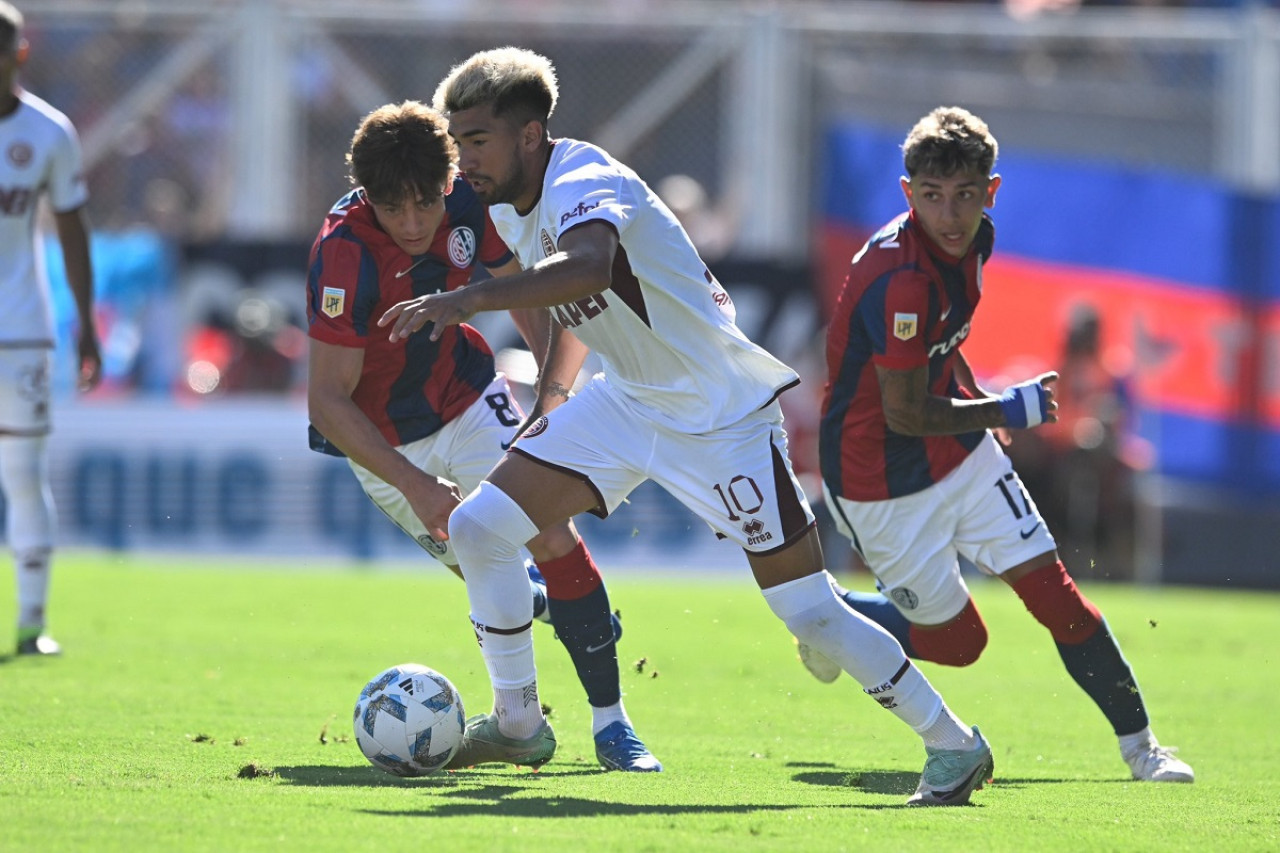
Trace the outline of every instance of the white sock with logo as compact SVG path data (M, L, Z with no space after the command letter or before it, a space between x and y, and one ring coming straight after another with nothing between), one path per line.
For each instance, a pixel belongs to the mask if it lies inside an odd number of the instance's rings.
M450 539L464 574L472 618L494 692L494 708L502 735L523 740L536 734L545 719L538 700L532 633L533 605L521 547L539 531L517 503L498 488L485 481L453 511L449 523Z
M880 626L855 612L835 595L828 572L820 572L767 589L763 593L770 607L800 641L813 647L836 663L858 681L865 692L923 736L928 733L931 740L938 741L971 734L967 726L954 731L941 696L906 656L897 640ZM936 732L932 728L941 721L942 729Z

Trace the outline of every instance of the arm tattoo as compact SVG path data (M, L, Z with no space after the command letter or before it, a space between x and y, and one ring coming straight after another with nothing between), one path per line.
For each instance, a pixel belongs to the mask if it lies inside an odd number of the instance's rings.
M545 393L551 396L559 397L567 400L571 394L571 389L557 381L552 381L544 390Z
M960 400L932 395L926 399L924 408L923 435L951 435L1001 426L1003 422L1002 411L988 398L969 400Z
M961 400L930 394L928 387L928 368L922 368L907 370L876 369L882 393L882 404L889 427L900 434L917 436L936 435L951 435L1000 426L1003 422L1002 412L998 404L986 399Z

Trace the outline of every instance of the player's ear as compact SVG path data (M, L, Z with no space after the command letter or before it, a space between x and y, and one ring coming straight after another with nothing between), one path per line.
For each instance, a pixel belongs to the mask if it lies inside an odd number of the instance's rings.
M901 176L900 179L900 185L905 198L909 205L913 203L913 193L909 177Z
M16 53L16 61L19 66L25 64L29 55L29 42L25 39L20 39L18 45Z
M989 180L986 192L986 196L984 205L987 209L994 207L996 195L998 189L1001 183L1001 178L999 174L993 174Z
M521 132L521 140L524 145L531 149L535 149L539 146L546 134L545 126L539 121L535 119L525 123Z

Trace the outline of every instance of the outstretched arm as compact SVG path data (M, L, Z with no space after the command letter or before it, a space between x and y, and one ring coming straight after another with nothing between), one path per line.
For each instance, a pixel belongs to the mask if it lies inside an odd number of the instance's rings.
M594 220L579 225L560 237L557 252L525 270L510 276L497 277L446 293L430 294L392 306L377 322L380 327L391 327L389 337L393 341L400 340L432 323L431 338L437 340L445 326L465 322L480 311L547 308L572 302L608 289L611 283L611 269L618 242L617 234L610 224Z
M423 472L395 449L354 402L351 396L360 379L364 357L364 349L338 346L311 339L308 371L308 406L311 422L324 436L352 460L397 489L404 495L430 535L440 541L447 540L448 517L462 498L456 485Z
M1057 420L1057 407L1050 384L1057 379L1057 373L1050 372L1007 389L1003 396L964 400L931 394L928 390L928 366L904 370L877 367L876 371L881 390L881 400L888 426L897 433L910 436L949 435L985 429L1010 428L1026 428Z

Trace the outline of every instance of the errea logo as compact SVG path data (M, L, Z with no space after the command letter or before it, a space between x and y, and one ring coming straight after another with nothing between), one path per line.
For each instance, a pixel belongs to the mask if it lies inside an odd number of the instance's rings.
M748 545L758 545L769 541L773 538L771 533L766 530L764 524L758 519L754 518L743 524L742 529L747 536Z

